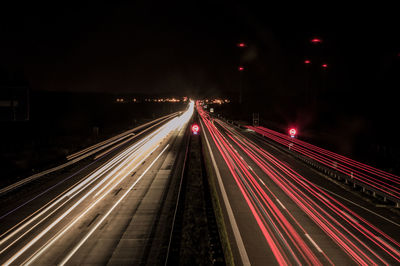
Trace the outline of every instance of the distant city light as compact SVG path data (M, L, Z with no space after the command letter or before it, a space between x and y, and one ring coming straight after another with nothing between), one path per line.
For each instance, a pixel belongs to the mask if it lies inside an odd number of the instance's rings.
M198 102L202 105L206 103L209 104L218 104L220 105L226 103L230 103L230 100L228 99L222 99L217 98L213 99L205 99L201 101Z
M240 43L238 43L238 47L246 47L246 44L242 42Z
M244 67L243 66L239 66L238 69L239 71L243 71L244 69Z
M312 62L309 60L305 60L304 63L306 64L310 64Z
M329 66L326 64L322 64L323 69L324 68L327 68Z

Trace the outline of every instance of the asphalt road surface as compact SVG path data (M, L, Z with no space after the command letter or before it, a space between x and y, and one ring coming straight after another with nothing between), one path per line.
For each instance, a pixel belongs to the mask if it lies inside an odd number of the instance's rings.
M239 265L297 265L301 264L324 265L351 265L355 264L372 265L394 265L400 263L400 216L385 208L379 208L320 174L295 158L264 141L253 132L238 128L211 116L198 105L203 137L216 174L216 181L224 211L224 218L235 262Z
M171 175L176 165L176 160L181 151L188 124L193 114L193 102L181 116L172 117L139 138L124 143L117 152L110 152L92 157L66 173L60 173L60 177L30 185L30 189L22 189L20 193L2 198L1 217L0 263L6 265L51 265L102 264L116 265L145 263L153 253L152 248L155 226L162 227L160 213L168 191Z

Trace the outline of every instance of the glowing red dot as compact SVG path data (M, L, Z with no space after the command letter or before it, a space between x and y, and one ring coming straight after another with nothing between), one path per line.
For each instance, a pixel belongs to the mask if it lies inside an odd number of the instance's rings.
M195 123L192 127L192 131L193 133L197 133L199 130L199 126L196 124Z
M324 68L327 68L329 66L326 64L322 64L323 69Z
M296 129L293 128L289 130L289 134L292 136L295 136L297 132Z
M322 40L318 38L314 38L310 41L313 43L321 43L322 41Z
M244 69L245 68L241 66L239 67L238 68L239 71L243 71Z
M306 64L310 64L312 62L309 60L305 60L304 63Z
M238 46L241 47L245 47L246 46L245 43L239 43Z

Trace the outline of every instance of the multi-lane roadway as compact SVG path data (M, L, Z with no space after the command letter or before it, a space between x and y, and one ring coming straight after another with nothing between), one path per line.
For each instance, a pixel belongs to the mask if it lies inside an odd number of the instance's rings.
M0 264L5 265L65 265L88 264L132 265L156 260L164 250L155 248L163 246L156 240L159 235L168 235L169 232L154 234L168 229L170 225L162 223L170 220L164 209L174 208L167 203L173 203L173 198L169 192L173 191L174 176L179 177L181 152L187 141L187 126L193 114L194 104L190 103L186 112L167 117L144 134L131 134L103 143L74 155L70 160L91 153L87 158L68 170L54 172L51 177L42 182L38 181L9 193L1 199L0 228Z
M193 116L194 106L192 102L186 111L162 118L143 129L122 134L69 156L67 163L40 177L26 180L27 184L12 186L0 199L0 263L6 265L44 265L107 264L111 265L164 264L171 232L179 181L182 171L187 141L187 126ZM305 164L249 129L241 129L222 120L211 116L198 105L203 146L214 173L212 174L223 213L223 218L234 260L237 265L292 265L305 264L320 265L331 264L394 265L400 263L400 219L397 213L385 207L378 207L345 187Z
M215 117L212 117L198 105L204 141L216 176L215 181L224 211L224 218L235 262L239 265L298 265L302 264L315 265L394 265L400 263L400 222L399 215L385 208L379 208L324 176L268 142L251 130L241 129Z

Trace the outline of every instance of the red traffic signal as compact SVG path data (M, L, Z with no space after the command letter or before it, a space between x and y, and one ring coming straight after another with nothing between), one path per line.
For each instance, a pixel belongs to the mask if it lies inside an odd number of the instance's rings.
M242 42L240 43L238 43L237 46L243 48L241 47L246 47L246 44Z
M244 67L243 66L239 66L238 69L240 71L244 71Z
M296 136L297 132L298 131L294 128L291 128L289 131L289 133L292 138Z
M326 64L322 64L323 69L324 68L327 68L329 66Z
M199 126L197 124L193 124L191 128L193 134L195 135L199 134L199 130L200 130Z
M312 62L309 60L305 60L304 63L306 64L310 64Z

